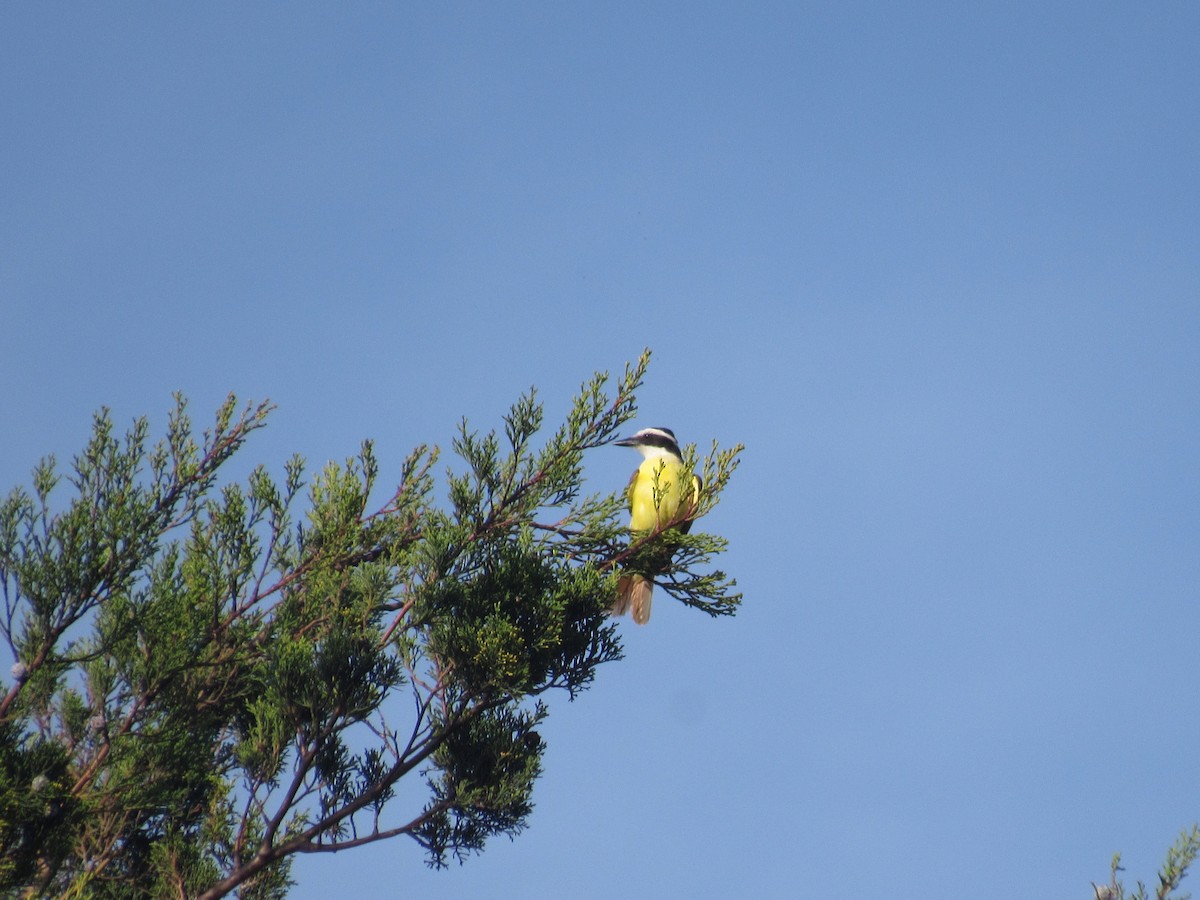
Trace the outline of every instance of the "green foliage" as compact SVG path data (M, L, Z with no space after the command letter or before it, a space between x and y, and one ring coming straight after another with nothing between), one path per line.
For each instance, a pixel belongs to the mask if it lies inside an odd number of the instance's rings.
M267 419L269 405L222 404L212 428L197 436L179 396L163 439L150 447L145 419L118 438L106 410L96 416L90 441L63 476L51 457L36 466L30 491L18 487L0 503L0 629L14 660L10 682L0 685L0 892L95 897L283 897L289 886L288 862L295 853L333 851L404 834L421 843L435 866L480 851L492 835L517 835L527 824L544 747L536 728L549 712L540 696L557 687L573 697L593 681L598 666L622 656L617 624L607 616L618 572L643 554L674 555L659 581L676 599L714 615L732 614L740 600L730 579L708 565L726 544L705 533L628 535L623 493L582 494L584 455L610 441L635 412L634 395L649 361L646 353L607 394L609 378L599 373L583 385L562 425L542 439L543 409L532 390L511 408L499 431L473 432L464 421L452 444L462 464L446 474L448 505L433 503L435 448L417 447L400 468L398 485L378 508L371 505L380 472L370 442L344 464L328 464L306 486L304 461L292 458L278 481L259 467L242 483L217 483L220 468ZM714 449L701 466L707 487L699 502L701 515L716 505L741 451ZM426 780L427 802L404 810L395 788L406 775Z
M1122 870L1120 854L1114 855L1111 866L1111 879L1108 885L1092 884L1096 900L1148 900L1152 896L1157 900L1189 900L1191 895L1176 893L1190 866L1200 854L1200 825L1193 824L1190 829L1185 829L1169 850L1158 875L1158 885L1153 895L1149 894L1144 884L1139 881L1135 891L1128 893L1118 874Z

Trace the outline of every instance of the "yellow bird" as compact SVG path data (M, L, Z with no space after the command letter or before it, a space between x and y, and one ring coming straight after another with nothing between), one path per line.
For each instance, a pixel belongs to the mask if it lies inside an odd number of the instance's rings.
M614 442L619 446L632 447L641 453L643 461L631 477L627 490L631 516L630 528L635 540L649 533L674 527L685 533L690 529L697 510L702 484L700 478L686 469L675 435L669 428L644 428L630 437ZM650 619L653 578L669 565L669 555L659 565L646 565L647 571L622 574L618 581L618 595L610 612L618 616L632 610L633 621L642 626Z

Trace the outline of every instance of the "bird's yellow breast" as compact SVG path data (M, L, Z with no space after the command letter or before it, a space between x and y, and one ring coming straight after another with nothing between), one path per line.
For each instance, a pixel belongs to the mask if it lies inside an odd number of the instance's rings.
M668 457L659 456L645 459L641 464L631 480L628 490L628 495L631 513L631 530L638 531L654 529L672 522L678 516L681 503L690 496L693 489L692 481L681 462Z

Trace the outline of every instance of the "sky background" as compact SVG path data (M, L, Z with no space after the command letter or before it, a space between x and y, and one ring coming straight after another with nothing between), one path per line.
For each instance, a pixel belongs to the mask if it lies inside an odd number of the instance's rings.
M431 872L410 840L298 861L294 897L764 897L1087 898L1119 849L1133 878L1151 882L1168 845L1200 814L1196 759L1200 560L1200 6L1195 1L850 3L408 3L4 4L0 28L0 492L24 483L39 456L79 451L102 404L122 423L147 413L159 435L177 389L203 424L230 390L280 407L243 455L276 471L296 451L317 467L373 437L386 475L416 443L448 444L461 417L490 429L522 391L536 384L555 422L584 378L655 350L637 424L671 426L683 441L746 443L744 462L706 527L732 541L723 563L746 596L737 618L714 620L660 598L649 627L624 626L627 654L575 703L552 697L546 762L528 832L446 872ZM622 486L637 456L603 447L588 459L589 488Z

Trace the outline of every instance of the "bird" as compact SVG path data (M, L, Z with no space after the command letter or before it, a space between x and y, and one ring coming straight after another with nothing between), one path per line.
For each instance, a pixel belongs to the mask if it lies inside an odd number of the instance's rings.
M626 492L631 513L630 530L636 535L672 527L687 534L697 511L703 481L698 476L686 470L678 443L672 429L660 427L643 428L631 436L614 442L616 446L630 447L639 451L644 459L630 479ZM617 597L611 609L612 616L620 616L629 610L636 624L643 625L649 621L654 577L669 565L670 550L664 558L649 564L640 572L626 572L619 577Z

